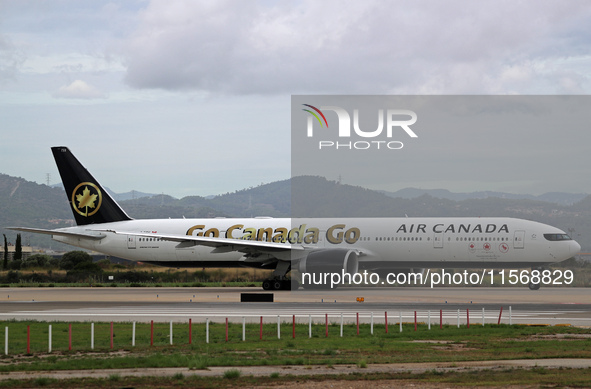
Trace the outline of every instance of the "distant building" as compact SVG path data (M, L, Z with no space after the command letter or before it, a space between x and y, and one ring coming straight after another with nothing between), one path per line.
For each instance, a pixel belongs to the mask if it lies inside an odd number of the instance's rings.
M34 253L32 247L28 246L22 246L22 259L26 259ZM8 248L8 259L11 260L14 258L15 250L16 246L9 243ZM4 256L4 252L3 250L0 254L0 258L3 260ZM2 244L2 249L2 251L4 247Z

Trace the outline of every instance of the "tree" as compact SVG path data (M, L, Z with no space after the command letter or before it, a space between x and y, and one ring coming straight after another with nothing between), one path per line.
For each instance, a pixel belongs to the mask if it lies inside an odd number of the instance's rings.
M4 238L4 254L3 269L5 269L5 271L8 267L8 247L7 238L5 234L3 234Z
M39 267L43 268L47 266L52 258L51 256L44 254L36 254L29 256L26 261L23 262L23 268L35 267Z
M14 255L13 260L22 260L22 243L21 234L17 234L17 236L15 246L15 251Z
M71 270L75 268L79 264L86 262L92 263L92 257L86 252L77 250L79 251L71 251L64 254L60 262L60 268L64 270Z

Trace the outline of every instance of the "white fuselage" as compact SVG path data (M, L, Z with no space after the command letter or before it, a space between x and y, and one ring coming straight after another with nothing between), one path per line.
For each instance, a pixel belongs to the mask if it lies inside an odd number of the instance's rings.
M265 267L278 258L282 260L299 259L288 247L295 246L311 249L344 248L359 251L359 268L436 268L531 267L560 262L580 252L580 245L573 240L549 240L545 234L566 234L557 228L536 222L512 218L350 218L298 219L252 218L244 219L215 219L169 219L135 220L80 226L59 230L74 232L100 231L106 237L96 240L54 235L54 239L68 244L135 261L151 262L163 265L197 267ZM158 238L163 235L190 236L282 243L286 245L285 253L261 250L254 256L246 250L221 250L211 245L191 243L187 244Z

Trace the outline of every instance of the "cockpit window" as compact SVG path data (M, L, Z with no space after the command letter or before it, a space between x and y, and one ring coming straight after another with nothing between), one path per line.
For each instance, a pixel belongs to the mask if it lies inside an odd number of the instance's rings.
M544 236L547 240L552 241L558 241L571 240L570 236L566 234L544 234Z

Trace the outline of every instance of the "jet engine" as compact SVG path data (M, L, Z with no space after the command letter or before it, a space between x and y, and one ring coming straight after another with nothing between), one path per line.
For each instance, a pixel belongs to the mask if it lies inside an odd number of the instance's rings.
M353 274L357 273L359 268L358 255L355 250L339 249L324 249L310 252L306 257L300 260L298 270L302 273L337 273L341 274L343 272Z

